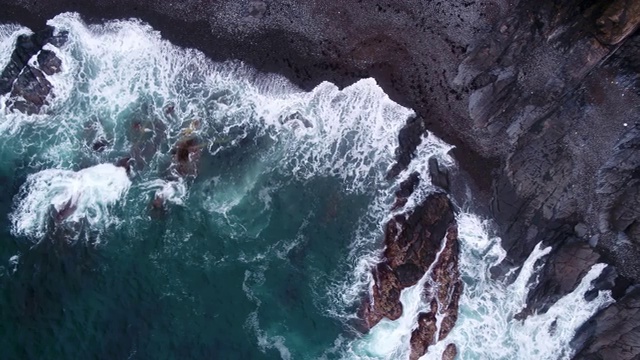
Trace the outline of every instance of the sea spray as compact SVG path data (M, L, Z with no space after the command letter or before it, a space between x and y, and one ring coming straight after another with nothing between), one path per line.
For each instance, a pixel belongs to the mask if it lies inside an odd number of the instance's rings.
M55 220L59 222L71 222L86 221L91 227L106 226L114 221L110 213L110 208L125 196L131 184L125 169L109 164L101 164L75 172L68 170L48 169L28 176L16 199L18 205L10 216L12 224L12 233L16 236L25 236L34 241L39 241L46 235L48 218L57 215L50 212L65 213L63 218Z

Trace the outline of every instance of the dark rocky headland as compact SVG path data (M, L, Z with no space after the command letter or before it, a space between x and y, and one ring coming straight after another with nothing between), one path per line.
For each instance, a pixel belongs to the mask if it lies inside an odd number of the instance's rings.
M520 316L545 311L554 301L573 290L593 263L606 262L611 265L596 284L599 289L610 289L617 302L599 313L580 329L573 343L577 359L640 359L639 303L640 259L640 63L640 0L440 1L408 0L369 1L343 0L302 1L190 0L169 2L145 0L67 1L0 0L0 22L15 22L46 32L45 21L64 11L78 11L89 21L134 17L144 19L175 44L198 48L215 60L240 59L262 71L279 72L307 90L325 79L344 87L361 77L373 77L396 102L414 109L418 114L401 134L397 166L389 175L393 176L409 161L421 133L427 129L457 147L454 151L460 170L448 176L432 163L437 184L450 191L455 202L465 201L468 186L473 194L473 209L493 219L509 257L493 271L496 278L522 263L539 241L553 247L539 283L530 294L527 308ZM19 111L36 112L51 88L40 74L56 70L55 58L39 61L44 68L20 72L6 68L3 77L10 76L21 86L12 90L22 98L31 89L44 94L13 105ZM451 242L448 260L457 267L457 241L449 201L437 194L416 210L443 207L440 220L424 216L434 228L430 231ZM376 269L379 278L385 277L401 287L417 282L416 273L431 265L412 260L399 265L389 259ZM429 337L429 313L420 317L422 337ZM390 299L389 316L396 316L392 291L383 295ZM31 46L42 46L43 39L37 36L31 39ZM446 284L456 289L457 279L447 279ZM379 314L369 312L371 322L379 321ZM416 342L415 349L429 345ZM424 249L432 257L434 249Z

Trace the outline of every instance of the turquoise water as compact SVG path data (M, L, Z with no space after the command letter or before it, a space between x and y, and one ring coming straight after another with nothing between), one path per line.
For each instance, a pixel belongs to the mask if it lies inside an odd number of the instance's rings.
M447 154L451 147L431 135L425 138L408 170L394 181L384 180L397 146L396 134L413 112L391 101L372 79L364 79L342 90L326 82L305 93L278 76L258 73L238 62L213 63L196 51L175 47L146 25L133 19L86 27L77 14L62 14L49 22L59 30L69 31L69 41L59 48L48 45L62 60L62 73L48 77L55 90L40 115L28 116L0 108L0 243L0 342L3 359L191 359L379 359L406 358L410 334L423 303L417 286L402 293L405 315L396 322L384 320L367 335L358 334L352 327L359 302L370 286L369 268L380 258L382 232L398 183L414 170L423 175L421 185L399 212L409 211L431 191L427 168L429 158L436 155L444 165L455 166ZM553 359L564 353L575 329L609 301L607 293L588 304L580 297L590 288L589 280L548 312L522 324L512 320L528 291L527 281L537 270L525 267L518 282L510 286L491 280L487 270L504 255L497 238L489 238L486 223L466 212L459 215L465 288L458 325L446 341L458 344L461 359ZM0 26L0 66L6 65L16 35L30 31L10 24ZM424 358L438 358L447 343L441 341ZM113 164L130 157L130 172ZM532 264L548 250L537 249L528 262ZM186 155L178 148L190 144ZM546 328L555 322L555 334Z

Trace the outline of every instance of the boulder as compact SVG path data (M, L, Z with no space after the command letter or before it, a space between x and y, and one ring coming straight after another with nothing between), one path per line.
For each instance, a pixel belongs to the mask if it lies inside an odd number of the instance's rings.
M60 72L62 66L62 62L56 55L53 51L47 50L42 50L37 54L37 59L39 67L44 73L48 75L52 75Z
M457 348L455 344L448 344L443 353L442 360L455 360L457 355Z

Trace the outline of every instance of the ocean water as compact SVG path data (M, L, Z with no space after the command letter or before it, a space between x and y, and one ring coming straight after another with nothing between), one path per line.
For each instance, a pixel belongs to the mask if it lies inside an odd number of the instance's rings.
M401 211L409 211L433 190L428 178L427 163L434 156L447 166L456 166L449 154L450 146L432 135L425 136L410 167L395 181L384 180L386 172L393 163L398 131L414 112L391 101L373 79L364 79L342 90L327 82L306 93L275 74L260 74L239 62L213 63L198 51L173 46L142 21L130 20L87 26L77 14L60 14L48 23L69 34L69 41L59 48L47 45L62 61L62 73L47 77L55 88L41 114L28 116L0 107L0 241L0 346L4 359L407 359L409 337L423 304L418 286L403 290L404 315L396 321L384 320L364 336L351 327L360 300L372 285L369 270L381 254L383 224L389 219L394 190L409 173L418 171L424 180ZM605 265L596 265L573 293L558 301L547 313L533 316L523 322L512 319L524 305L530 283L539 269L533 265L551 250L538 246L524 265L513 285L491 280L488 269L505 255L498 238L490 237L488 222L467 211L458 214L461 244L461 269L465 286L457 325L448 337L431 348L424 359L438 359L448 343L457 343L460 359L558 359L572 356L568 344L577 328L612 299L605 291L589 303L583 296ZM16 37L31 30L15 25L0 25L0 66L6 65ZM174 146L188 140L194 141L193 167L181 168L174 163ZM131 172L113 165L126 156L131 158ZM55 226L54 212L62 212Z

